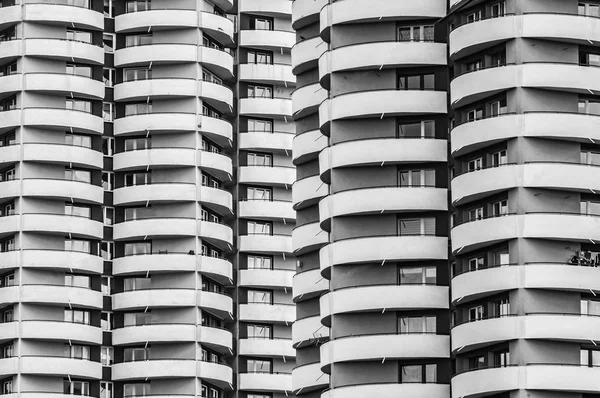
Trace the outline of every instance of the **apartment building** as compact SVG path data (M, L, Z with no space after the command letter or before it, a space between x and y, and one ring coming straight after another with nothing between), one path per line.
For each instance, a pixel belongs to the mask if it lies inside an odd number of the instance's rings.
M235 398L281 397L291 393L291 371L296 361L290 331L295 317L291 290L295 264L291 239L295 223L291 187L295 179L291 153L294 130L291 101L296 79L292 74L290 51L294 41L290 1L247 1L236 3L226 0L63 0L3 0L0 4L0 354L0 394L12 397L84 396L114 398L137 396Z

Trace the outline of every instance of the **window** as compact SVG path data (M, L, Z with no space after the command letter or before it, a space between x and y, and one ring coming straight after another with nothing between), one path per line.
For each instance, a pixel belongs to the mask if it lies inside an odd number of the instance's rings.
M223 84L222 79L221 79L214 74L205 69L202 70L203 81L210 82L217 84Z
M103 207L103 222L105 226L112 226L114 223L114 208L112 207L105 207L107 206Z
M65 309L64 312L64 321L67 322L83 324L90 325L90 312L85 310L81 310Z
M219 189L221 186L221 182L219 181L215 178L207 174L203 173L202 174L202 182L201 180L202 185Z
M473 221L480 220L484 218L484 208L482 207L477 207L479 208L470 209L468 212L468 221Z
M65 168L65 179L69 181L83 182L87 183L91 183L91 172L84 170L71 169L67 168L66 170Z
M211 350L209 350L203 347L201 350L201 360L205 362L208 362L219 363L221 360L220 356L215 352Z
M494 352L494 366L499 367L504 367L510 365L510 353L508 349L503 350Z
M125 348L123 353L124 357L124 362L128 362L145 361L149 359L150 355L150 348Z
M202 107L202 114L205 116L220 119L222 118L222 115L218 112L205 104L203 104Z
M400 371L400 379L401 383L435 383L437 380L437 364L426 364L424 365L407 365L401 366Z
M124 149L126 152L128 151L143 150L150 149L151 147L151 138L149 137L145 137L141 138L135 138L125 139L124 144Z
M578 109L579 113L582 113L596 115L600 115L600 101L588 99L580 99L578 103Z
M273 123L270 121L261 120L253 119L248 119L248 132L257 132L272 133L273 131Z
M580 210L581 214L590 215L600 215L600 202L590 201L581 201L580 204Z
M469 358L469 362L468 363L469 369L476 369L485 367L485 357L482 355L478 356L477 356Z
M249 50L247 54L247 62L250 64L272 64L273 62L273 53L271 52L261 51Z
M497 202L492 205L492 214L495 216L500 216L508 214L508 207L507 200L503 200Z
M71 63L67 63L66 66L66 74L86 77L92 78L92 69L90 66Z
M65 286L78 287L87 288L91 288L91 281L90 277L86 275L66 274L65 273L65 277L64 282Z
M248 255L247 268L250 269L268 269L268 270L272 269L272 264L273 262L271 257L252 255Z
M579 3L578 6L578 14L581 15L587 16L600 17L600 5L596 3Z
M151 288L151 278L141 277L137 277L133 278L124 278L124 291L146 290Z
M1 395L5 395L12 394L13 392L12 384L12 380L7 380L2 382L2 386Z
M90 360L90 346L72 345L66 344L64 348L64 355L68 358Z
M124 179L125 185L126 187L133 186L146 185L151 183L151 174L146 172L138 172L136 173L131 173L125 174Z
M272 293L269 291L253 290L249 290L248 289L247 294L248 303L253 303L272 304Z
M138 255L151 254L152 251L151 246L151 242L135 242L133 243L126 243L124 249L125 256Z
M467 22L469 23L478 21L482 19L482 10L478 10L467 15Z
M113 18L114 16L114 0L104 0L104 17L107 18ZM103 398L105 397L100 397Z
M580 155L580 160L582 164L600 165L600 153L596 152L586 151L582 151Z
M251 153L247 153L247 160L248 166L263 166L272 167L273 165L273 160L272 155L268 154Z
M219 319L208 314L204 312L202 312L201 321L201 325L204 326L210 327L214 327L218 328L222 326L222 321Z
M497 3L492 5L490 9L491 17L497 17L504 16L505 14L506 3L503 1L504 2Z
M12 110L16 109L17 105L17 101L16 96L15 96L2 100L0 103L0 111L5 111Z
M420 74L422 75L400 76L398 78L398 89L403 90L435 90L435 74Z
M491 54L490 59L490 66L499 66L506 65L506 53L505 51L502 51Z
M79 205L68 203L65 204L64 213L65 215L78 217L91 218L91 209L89 206Z
M66 3L67 5L76 6L74 7L90 8L90 0L67 0Z
M1 319L1 323L6 323L15 321L14 320L14 313L13 308L6 308L8 309L4 309L1 313L2 317Z
M125 47L130 47L146 45L152 44L152 34L132 34L134 35L129 35L125 37Z
M131 1L127 1L126 4L125 11L126 13L133 12L137 12L151 10L151 0L133 0Z
M0 287L7 287L14 286L15 284L15 277L14 273L10 273L10 274L2 276L0 276Z
M271 87L263 86L248 85L248 98L273 98L273 90Z
M399 236L422 235L435 235L435 217L427 217L425 218L403 219L398 219L398 224Z
M478 306L469 309L469 321L472 321L479 320L483 319L483 306Z
M126 104L125 107L125 115L128 116L143 114L148 114L152 113L152 103L150 102L143 102L145 103L140 103Z
M11 201L11 202L3 204L0 205L0 217L8 216L16 214L14 201Z
M65 239L65 251L72 251L86 253L91 253L91 242L86 240L69 239Z
M123 79L125 82L130 81L143 80L152 79L152 70L147 68L126 68L123 72Z
M213 292L218 293L222 293L223 289L223 286L203 275L202 279L202 283L201 287L202 291Z
M483 110L481 109L474 109L467 112L467 122L475 121L483 118Z
M411 316L409 317L398 317L398 331L403 334L418 333L436 333L436 316Z
M478 70L483 69L484 65L482 60L478 60L476 61L470 62L466 64L466 71L471 72L469 71L474 71Z
M101 291L103 295L107 296L111 295L112 287L112 277L108 276L102 276L101 279Z
M75 99L66 99L66 109L69 110L81 111L82 112L91 113L92 107L91 101Z
M223 46L213 39L209 37L204 33L203 36L203 46L212 48L214 49L223 51Z
M469 172L482 169L483 159L484 158L479 158L472 160L467 163L467 169Z
M138 326L147 325L151 324L151 312L138 312L136 313L124 313L124 326Z
M17 61L10 63L1 67L0 68L0 76L6 76L11 75L17 73Z
M435 170L408 170L402 171L402 169L399 173L399 187L431 187L435 186Z
M247 334L248 338L259 338L270 339L272 336L272 327L267 325L247 324Z
M101 177L102 181L102 185L105 191L112 191L115 185L114 180L114 173L112 172L102 172L102 176Z
M492 262L492 265L506 265L510 263L509 257L509 253L504 251L500 251L496 252L492 252L491 258Z
M80 135L67 133L65 137L65 141L66 145L78 146L79 147L91 148L92 146L92 138L89 136Z
M399 138L435 138L435 121L419 121L421 122L401 123L400 122L398 131L399 135Z
M133 397L146 396L151 394L151 387L150 389L151 383L133 383L129 384L123 384L123 394L124 398Z
M271 373L271 361L269 360L255 359L247 359L247 372L250 373Z
M103 311L101 314L101 329L104 331L111 331L112 329L112 313Z
M476 257L478 258L473 258L468 261L470 271L474 271L485 267L485 262L484 257Z
M92 44L92 35L90 32L80 31L72 29L67 29L66 32L66 39L70 41L75 41L82 42L90 44Z
M398 41L434 41L434 25L426 25L424 26L403 26L398 28Z
M133 208L124 208L124 221L129 221L143 219L152 218L153 214L151 207L137 207Z
M502 150L491 155L492 165L495 166L499 166L507 164L507 154L506 150Z
M250 200L261 200L270 201L272 197L272 190L268 188L248 187L247 190L247 199Z
M16 172L14 168L10 168L3 171L0 171L0 182L5 181L10 181L14 180L16 176Z
M112 382L101 381L100 384L100 398L113 398L114 396L114 387Z
M64 379L63 384L64 387L63 392L64 394L75 395L85 396L89 396L90 391L89 382L85 381L76 381L68 379Z
M581 349L580 351L581 361L581 365L584 366L595 367L600 366L600 350L590 349Z
M493 304L493 315L498 317L510 315L510 305L509 300L508 298L504 298L496 301Z
M420 285L424 284L431 285L435 285L437 281L437 270L435 266L418 266L416 267L403 267L399 269L399 280L400 284L416 284Z
M600 315L600 301L588 299L582 299L581 302L581 314L584 315L594 315L592 316Z
M248 234L254 234L271 235L272 233L272 224L268 222L252 221L248 221L247 224Z
M0 136L0 147L14 145L16 144L16 135L14 131L12 131L1 135Z
M203 151L209 151L215 153L221 153L223 149L219 146L208 140L204 138L203 138L201 142L201 147Z
M273 21L271 20L260 18L255 18L253 22L254 22L254 29L257 30L273 30Z
M13 343L9 343L9 344L2 346L2 348L0 352L1 357L0 358L10 358L14 356L14 347Z

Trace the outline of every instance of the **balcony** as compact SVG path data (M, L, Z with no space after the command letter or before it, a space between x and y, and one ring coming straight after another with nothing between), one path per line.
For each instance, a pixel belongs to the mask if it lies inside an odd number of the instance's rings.
M96 45L84 42L55 38L26 38L24 41L24 56L60 60L81 63L88 63L96 65L104 65L104 48ZM21 44L15 41L15 45ZM20 54L23 50L18 49ZM102 19L103 15L98 13Z
M293 206L295 210L298 210L312 205L317 204L320 199L328 195L330 186L322 182L319 176L315 175L316 176L311 176L295 181L292 188L292 196Z
M266 220L283 220L294 221L296 216L295 211L293 210L291 201L273 200L275 201L256 199L252 200L239 201L238 217L243 218Z
M115 67L125 67L147 65L151 62L155 64L173 64L194 63L198 62L197 58L200 47L194 44L166 43L151 43L151 44L127 47L116 50L114 54L114 61Z
M30 213L22 215L21 226L22 231L26 232L43 233L58 235L72 235L85 238L100 240L103 236L103 223L98 221L83 217L60 214L54 214Z
M0 217L0 237L11 235L19 231L19 227L21 223L19 219L19 215L9 215L7 216Z
M292 345L291 339L281 338L270 339L266 338L241 338L239 341L238 355L257 357L281 357L296 358L296 352Z
M154 273L159 272L192 272L196 270L196 265L197 259L195 255L190 255L187 253L155 253L150 254L136 255L115 258L113 261L113 275L132 275L137 273L146 272Z
M43 143L27 143L23 145L23 160L26 161L65 165L75 168L80 167L101 170L103 166L103 156L102 152L94 150L90 148L51 142Z
M264 151L282 153L290 152L292 149L292 143L294 136L294 132L275 132L271 133L261 132L248 132L238 134L239 140L239 149Z
M0 341L4 342L8 342L20 338L20 326L19 322L4 322L0 324ZM8 369L2 369L3 366L2 363L3 360L0 360L0 374L7 374L2 371L6 370ZM6 366L11 369L12 364L9 365L10 361L6 361L4 366Z
M293 139L293 149L292 156L294 165L298 165L317 158L319 153L325 148L327 147L327 140L325 136L323 136L319 130L312 130L296 135Z
M100 100L104 98L105 85L103 81L88 77L71 74L61 73L50 73L38 72L36 73L26 73L23 75L24 81L24 90L26 91L56 95L64 95L69 97L73 94L78 97Z
M0 305L5 306L20 302L20 286L9 286L0 288Z
M132 115L116 119L114 122L114 132L116 136L133 135L139 133L171 133L191 132L196 131L198 123L196 114L171 112L161 113L154 112L154 113Z
M323 292L329 290L329 281L321 276L319 268L309 270L296 273L293 277L293 298L294 302L299 302L303 300L307 300L321 294Z
M206 81L197 81L198 87L197 89L198 95L221 113L231 113L233 108L233 93L231 89L223 84Z
M449 335L423 334L393 334L371 335L355 335L348 337L339 337L328 341L320 346L320 368L330 374L332 364L344 362L367 361L379 360L384 358L388 359L421 358L449 358L450 340Z
M21 146L18 144L9 145L0 147L0 167L7 167L13 164L18 163L21 159ZM9 183L12 181L2 181L2 183ZM0 112L1 117L3 112Z
M240 166L238 179L239 183L252 185L253 184L263 185L286 186L290 186L294 183L296 176L295 168L288 166Z
M104 17L103 13L94 10L90 8L86 8L74 5L55 3L40 3L36 4L24 4L23 21L34 23L48 24L55 25L60 25L79 29L100 30L104 29Z
M18 197L20 193L20 180L10 180L6 181L0 182L0 199L13 199Z
M182 147L176 148L157 147L151 149L128 151L115 154L113 158L113 167L115 171L124 171L137 169L158 168L171 168L194 167L196 164L195 153L195 149Z
M249 81L259 83L291 86L295 86L296 82L296 78L292 73L292 68L290 64L270 64L248 63L239 65L239 81ZM278 3L282 4L286 2L278 1Z
M188 10L184 9L170 9L146 10L126 13L116 16L114 21L116 33L128 33L140 31L148 32L150 29L163 30L170 30L190 28L194 28L198 27L198 15L196 11L192 9Z
M76 323L66 322L59 320L27 320L21 322L22 334L22 338L26 339L45 340L52 340L65 342L95 344L99 345L102 344L102 328L94 326Z
M221 223L206 221L198 221L197 233L200 238L205 239L217 246L224 248L230 248L233 244L233 232L231 228L227 225Z
M271 16L276 17L289 17L292 11L292 6L290 1L266 0L240 0L240 12L254 14Z
M198 194L197 198L202 204L214 209L218 212L222 214L233 214L233 198L231 193L223 189L219 188L215 188L208 186L200 186L198 190Z
M114 205L144 205L148 202L153 203L196 202L196 192L197 188L194 183L182 182L166 182L162 183L155 183L143 185L139 185L114 189ZM113 157L114 161L113 166L116 171L117 156L123 163L131 161L126 157L133 152L126 152L121 157L119 153ZM171 162L177 162L176 158ZM193 151L190 155L194 156Z
M5 5L2 9L2 13L0 21L0 29L3 30L11 26L21 22L21 5L16 3L13 5Z
M49 179L27 178L21 180L22 188L22 196L27 197L38 197L46 199L61 199L66 201L70 201L75 198L79 202L85 203L102 204L103 200L104 191L103 187L83 182L68 180L47 178ZM7 193L12 192L8 189Z
M591 367L569 364L527 364L525 378L519 379L526 381L524 389L531 390L542 390L558 392L571 392L597 394L600 390L600 367Z
M245 322L261 322L283 324L293 323L296 317L294 304L276 304L254 303L248 303L246 304L240 304L239 311L239 320Z
M292 248L296 256L307 253L311 251L317 250L329 242L329 237L328 233L322 230L318 222L296 226L292 232Z
M232 298L222 293L207 291L197 291L197 306L198 306L211 312L224 319L232 319L233 307L233 302Z
M448 286L424 285L402 285L391 284L387 285L377 285L340 289L324 294L320 299L320 316L324 325L330 326L331 315L364 312L394 311L399 310L406 311L420 309L449 309L449 304L447 299L449 291Z
M70 270L89 273L100 274L103 272L103 258L89 253L82 252L44 249L26 249L21 251L21 263L23 267L29 268L43 268L59 270Z
M318 106L325 100L327 99L328 91L322 88L318 82L313 84L307 85L296 89L292 94L292 111L295 119L299 119L308 115L314 113L318 110Z
M234 77L233 68L234 61L232 55L228 52L210 47L198 47L197 62L210 67L219 76L225 79L230 79Z
M317 389L326 389L329 385L329 375L323 373L319 362L317 362L294 367L292 371L292 387L297 396L299 391L308 392Z
M127 81L114 85L114 95L115 101L138 101L150 99L165 99L192 98L199 94L195 87L196 83L196 79L184 78L154 78L141 80Z
M296 43L291 50L292 67L293 67L292 71L296 76L311 69L318 67L318 61L320 57L327 49L327 44L318 36Z
M452 398L469 397L475 397L488 395L525 388L524 384L527 376L525 367L508 366L506 367L499 367L468 371L458 374L453 377L451 382L452 390ZM560 376L565 378L565 375Z
M53 130L70 131L71 127L74 131L92 134L102 134L104 121L101 117L85 112L60 108L25 108L23 111L23 125L30 127L34 127Z
M8 75L0 76L0 94L7 96L18 92L22 90L22 75L17 73L12 73L14 74Z
M197 335L201 344L208 346L220 352L229 353L233 346L233 336L231 331L224 329L213 327L201 326L197 326Z
M321 8L327 4L327 1L321 0L316 1L310 0L297 0L292 3L292 27L296 30L308 25L319 21L319 16Z
M314 339L329 339L330 331L328 327L321 325L320 316L316 315L314 316L308 317L296 320L292 326L292 342L295 347L302 346L306 346L302 343L314 344Z
M277 235L255 234L250 234L248 235L242 235L238 236L238 247L240 252L249 252L269 254L280 254L285 253L292 254L292 237L288 235Z
M172 323L174 324L163 323L165 324L152 324L133 326L127 326L112 330L112 341L114 345L127 345L145 343L171 343L196 342L196 324L190 324Z
M232 181L231 176L233 172L233 163L231 158L224 154L201 150L198 153L198 163L201 168L210 170L216 177L225 182Z
M209 362L199 361L197 363L197 375L202 379L206 380L210 383L222 389L231 389L233 381L233 372L232 368L225 364Z
M424 384L418 383L402 383L398 384L394 383L372 383L374 384L352 385L340 387L327 390L321 396L321 398L359 398L374 394L378 397L383 398L392 398L404 396L418 396L422 394L428 397L435 398L443 398L450 397L450 386L447 384L440 384L428 383Z
M185 378L195 378L197 374L196 371L196 361L192 359L161 359L157 358L143 361L127 362L117 363L112 365L112 379L116 381L142 379L162 379Z
M244 391L270 391L275 392L288 391L292 391L292 373L239 373L239 380L238 389Z
M85 308L101 309L103 297L102 292L93 290L89 288L85 288L61 285L28 284L26 285L21 285L20 296L22 302L49 305L67 306L72 305Z
M239 286L269 289L280 289L292 287L292 280L295 270L291 269L261 269L257 268L255 269L243 269L239 270Z
M239 47L247 47L268 50L279 50L292 48L296 41L295 33L291 31L267 30L241 30L239 33Z
M323 275L329 275L332 266L365 262L404 261L443 260L447 259L448 238L435 236L382 236L374 237L354 238L333 242L320 249L320 267Z
M0 252L0 270L5 270L3 269L12 270L20 266L20 254L18 250L14 250L12 251Z
M198 131L204 135L205 135L220 145L225 148L231 147L233 138L233 129L231 123L225 120L202 115L198 123Z
M467 222L456 226L451 231L453 251L465 250L465 252L504 241L518 238L523 227L524 221L524 216L511 214L506 216L489 218L471 222Z
M292 108L292 102L289 97L275 98L241 98L239 103L240 115L251 117L259 117L279 119L291 118L293 113Z
M129 310L151 308L165 308L192 307L196 306L195 289L177 288L172 288L154 288L142 290L136 290L116 293L112 296L113 300L112 304L113 310Z
M21 356L20 361L20 373L27 375L46 376L58 376L100 380L102 377L102 367L101 363L87 360L63 357L41 356Z
M224 285L231 285L233 278L233 267L231 262L223 258L203 256L197 256L197 268L199 272L206 274L220 283Z
M21 110L9 110L0 112L0 132L5 132L13 129L21 124ZM3 48L0 46L0 50Z
M149 236L154 237L172 238L179 237L196 237L196 220L192 218L162 217L155 217L153 218L132 220L114 224L113 234L114 240L136 240L144 239Z

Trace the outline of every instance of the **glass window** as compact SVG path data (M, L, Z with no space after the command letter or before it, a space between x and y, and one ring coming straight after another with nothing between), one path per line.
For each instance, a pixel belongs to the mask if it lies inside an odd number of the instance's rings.
M65 309L64 312L64 321L67 322L77 323L89 325L90 323L90 311L79 310Z
M248 338L261 338L270 339L272 336L272 327L267 325L261 325L247 324L247 334Z
M129 384L123 384L123 394L124 398L135 397L146 396L151 395L151 383L133 383Z
M66 74L67 74L86 77L92 77L92 69L90 66L74 64L75 63L67 63L66 66Z
M272 269L272 258L263 256L249 255L248 254L248 259L247 268L250 269Z
M398 331L403 334L416 333L436 333L436 316L412 316L410 317L400 317L398 320Z
M115 34L111 33L103 33L103 47L105 52L109 53L113 53L115 49L115 42L116 44Z
M425 218L403 219L398 219L398 226L399 236L422 235L435 235L435 217L427 217Z
M248 122L248 132L259 132L272 133L273 131L273 124L271 121L267 121L254 119L249 119Z
M90 148L92 147L92 140L90 136L87 136L67 133L65 137L65 143L68 145Z
M148 360L150 356L150 348L125 348L123 353L124 355L124 362L128 362L143 361Z
M111 331L112 329L112 313L103 311L101 314L101 329L104 331Z
M131 186L146 185L151 183L151 174L149 173L139 172L137 173L133 173L125 174L124 178L125 186L127 187Z
M101 381L100 384L100 398L113 398L114 396L114 387L112 382Z
M480 368L485 367L485 357L483 356L477 356L469 358L469 369L476 369Z
M477 257L475 258L469 259L468 263L469 265L469 269L470 271L474 271L483 268L485 268L485 262L484 257Z
M64 394L75 395L85 396L89 396L90 390L89 386L89 382L81 381L73 381L65 379L63 383L64 387Z
M423 365L406 365L401 367L401 372L400 370L401 378L401 383L420 383L424 382L423 377Z
M87 253L91 253L91 242L86 240L66 239L65 240L65 251L73 251Z
M66 109L70 110L83 111L81 112L91 113L91 110L92 106L91 101L84 100L70 99L66 99Z
M257 303L272 304L272 294L270 291L248 290L247 294L248 299L248 303Z
M436 284L437 278L437 271L435 266L422 266L420 267L403 267L399 269L399 278L400 284Z
M151 246L151 242L136 242L134 243L126 243L124 248L125 256L138 255L151 254L152 250Z
M483 306L479 306L469 309L469 321L479 320L483 318Z
M273 21L265 19L257 18L256 17L254 21L255 25L255 30L273 30Z
M89 276L84 275L66 274L65 276L65 280L64 282L65 286L78 287L87 288L91 288L91 280Z
M467 167L467 168L469 172L472 171L479 170L482 168L483 160L482 158L478 158L468 162Z
M133 278L124 278L124 291L146 290L151 288L151 278L139 277Z
M91 218L91 208L88 206L78 205L67 203L65 204L64 213L66 215L78 217Z
M66 29L66 39L72 41L76 41L83 42L91 44L92 42L92 36L91 32L87 32L70 29Z
M501 2L499 3L493 4L490 9L492 18L493 17L497 17L504 16L505 14L506 3L505 2Z
M151 324L151 312L139 312L137 313L124 313L124 326L136 326L147 325Z
M247 199L250 200L264 200L268 201L271 200L272 190L267 188L249 187L247 189Z
M253 359L247 359L247 372L250 373L271 373L271 361L267 360Z
M90 360L90 346L72 345L66 344L64 348L64 353L65 357L69 358Z
M247 222L248 230L247 234L259 234L270 235L272 232L272 224L268 222L261 222L249 221Z
M497 202L492 205L492 211L494 216L500 216L508 214L508 207L507 200L503 200L498 202Z
M130 81L143 80L152 79L152 70L145 68L127 68L123 70L124 77L124 81Z
M480 220L484 218L484 208L482 207L477 207L479 208L470 209L468 212L468 219L469 221L473 221Z
M399 173L399 186L404 187L431 187L435 186L435 170L400 170Z

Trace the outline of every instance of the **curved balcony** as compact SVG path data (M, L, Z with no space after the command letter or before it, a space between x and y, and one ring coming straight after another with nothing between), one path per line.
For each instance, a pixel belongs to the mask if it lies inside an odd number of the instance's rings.
M143 343L171 343L196 342L196 330L197 328L195 324L176 324L178 323L166 324L153 324L133 326L127 326L112 330L112 341L114 345L127 345Z
M13 74L1 76L0 79L0 94L7 95L13 94L18 92L22 90L22 75L17 73L13 73Z
M102 367L101 363L88 360L62 357L45 356L20 356L20 373L28 375L49 376L59 376L100 380L102 377Z
M238 144L239 149L264 151L280 153L289 153L292 149L292 143L294 136L294 132L275 132L271 133L261 132L247 132L238 134L239 140Z
M118 153L113 156L113 169L116 171L124 171L143 168L166 168L171 167L175 168L192 167L196 165L195 153L195 149L189 148L182 147L178 148L154 148L142 150L137 150Z
M102 342L102 328L89 325L67 322L56 320L28 320L21 323L22 333L21 337L25 339L46 340L52 340L76 343L98 344L99 346Z
M73 131L94 134L102 134L104 122L101 117L85 112L60 108L25 108L23 111L23 125L30 127L34 127L53 130L69 131L72 127Z
M245 322L261 322L283 324L293 323L296 317L294 304L276 304L254 303L248 303L246 304L240 304L239 309L239 320Z
M322 389L329 386L329 375L323 373L319 362L296 366L292 371L292 376L293 390L297 396L299 391L308 392L313 391L316 389Z
M68 62L88 63L98 65L104 65L104 48L96 45L84 42L55 38L28 38L24 40L24 49L18 52L24 51L24 56L70 61Z
M199 96L204 100L206 100L209 104L222 113L231 113L233 108L233 91L225 85L207 81L198 81L198 87L197 91Z
M275 392L282 391L292 391L292 373L260 373L239 373L239 380L238 389L245 391L271 391Z
M19 219L19 215L10 215L6 216L0 217L0 236L2 237L13 234L19 231L19 226L21 223ZM290 245L291 247L291 241ZM291 236L290 239L291 240Z
M151 79L127 81L114 85L114 95L115 101L139 101L149 99L174 99L179 98L194 97L200 93L195 88L196 80L191 78L155 78Z
M204 256L199 256L197 259L197 268L200 273L209 275L210 277L223 285L233 285L233 266L231 262L223 258Z
M20 300L20 286L9 286L8 287L4 287L0 289L0 305L10 305L14 303L18 303Z
M452 398L466 397L464 398L482 396L525 388L523 380L526 380L525 367L511 366L488 368L469 371L455 375L452 379L451 383L452 389ZM551 379L546 378L546 382Z
M112 377L114 381L126 380L143 379L186 378L196 378L196 361L191 359L150 359L152 360L116 363L112 365Z
M375 383L371 384L362 384L339 387L327 390L321 396L321 398L360 398L374 393L377 397L386 398L393 398L403 396L418 396L422 394L428 397L435 398L440 398L451 397L449 384L440 384L428 383L424 384L418 383L382 383L384 384Z
M200 336L199 341L204 345L206 345L218 351L230 353L233 346L233 337L232 332L228 330L215 327L199 326L198 327L197 335Z
M296 78L292 73L292 68L290 64L270 64L248 63L239 65L239 81L249 81L259 83L292 86L296 85ZM290 1L278 1L277 3L283 4Z
M446 43L419 42L377 41L379 42L355 44L338 47L322 54L319 59L319 80L324 87L330 87L331 73L338 72L369 69L379 69L382 65L386 68L421 67L443 65L447 64Z
M353 238L333 242L321 248L319 254L321 271L324 276L329 275L332 266L370 262L398 261L447 260L448 238L435 236L381 236L377 237Z
M256 234L250 234L246 235L242 235L238 236L238 247L240 252L249 252L269 254L280 254L285 253L290 254L293 252L292 247L292 237L288 235L278 235Z
M54 214L31 213L22 215L21 226L22 231L29 232L65 235L74 235L74 236L100 240L103 236L103 224L104 223L83 217L75 216L71 216L63 214Z
M223 189L210 187L211 186L200 186L198 195L197 199L203 204L216 210L222 214L233 214L233 198L231 193Z
M155 113L131 115L114 120L114 130L115 136L132 135L143 133L163 133L174 132L176 133L197 131L198 119L197 114L172 112L161 113L153 112Z
M297 210L316 204L322 198L328 195L330 186L322 182L319 176L316 175L303 178L295 181L292 187L292 196L293 208Z
M291 96L292 100L292 111L295 119L299 119L317 111L318 107L328 97L328 93L318 82L300 87L293 91Z
M69 270L97 274L103 273L103 258L89 253L71 251L41 249L27 249L21 251L21 263L23 267L32 268L45 268L61 270Z
M102 292L87 288L59 285L29 284L27 285L21 285L21 289L20 294L22 302L50 305L62 305L67 306L71 305L86 308L102 309Z
M9 357L11 358L6 358L0 359L0 373L4 376L16 375L19 371L19 358L17 357Z
M12 340L18 339L20 336L20 323L15 321L11 322L6 322L0 323L0 341L4 342L8 342ZM0 360L0 374L8 374L2 370L3 365L2 364L3 360ZM5 364L6 364L10 361L6 361Z
M297 273L293 277L293 301L298 302L315 297L325 291L329 291L329 281L321 276L319 268L314 269Z
M138 65L148 65L151 61L155 64L173 64L196 63L198 59L198 52L200 48L196 45L175 43L152 43L150 44L127 47L116 50L114 54L114 63L115 67L128 67Z
M296 176L295 168L287 166L260 166L254 165L252 166L243 166L239 167L239 175L238 177L239 183L253 185L251 184L282 186L292 186L295 180Z
M292 345L291 339L281 338L270 339L266 338L241 338L239 341L238 354L240 355L256 357L289 357L293 358L296 357L296 352Z
M22 56L22 48L21 43L23 42L19 39L12 39L14 40L5 41L0 44L0 62L8 62ZM17 10L18 14L18 18L20 21L20 15L21 13L20 6L9 7L12 10ZM9 20L8 25L14 25ZM5 9L10 9L7 7L2 7ZM0 24L3 24L1 20L0 19Z
M391 213L433 211L447 211L447 189L431 187L382 187L378 188L363 188L337 192L322 199L319 203L319 214L322 229L330 230L331 219L335 217L351 215L378 214L385 212Z
M13 25L18 24L21 20L21 5L17 4L9 5L8 4L2 7L2 12L0 16L0 29L3 30Z
M400 310L404 311L418 309L449 309L449 304L447 299L449 291L448 286L424 285L392 285L378 285L340 289L324 294L320 299L320 310L321 322L329 327L332 315L356 312L375 312Z
M21 146L18 144L9 145L0 147L0 167L6 167L13 164L18 163L21 159ZM12 182L10 181L2 181L2 183ZM3 112L0 112L1 117Z
M228 148L232 146L233 134L233 127L228 121L211 117L204 115L200 115L198 123L198 131L210 138L224 148Z
M21 189L20 188L20 180L12 180L0 182L0 199L4 200L5 199L13 199L17 198L20 194Z
M144 239L149 236L154 237L191 237L196 236L196 220L192 218L162 217L154 217L152 218L131 220L115 224L113 230L113 238L116 240L135 240Z
M23 146L23 161L46 163L66 165L70 165L73 167L81 167L101 170L103 166L103 156L102 152L94 150L90 148L59 143L25 143Z
M329 374L332 363L363 361L370 361L383 359L414 358L449 358L450 337L431 333L425 334L389 334L367 335L356 335L348 337L342 337L330 340L320 346L320 360L321 368Z
M245 218L267 220L288 220L293 221L296 217L295 211L293 210L291 201L269 200L254 199L248 200L239 201L238 206L238 217Z
M268 289L282 289L292 287L292 279L296 270L290 269L261 269L258 268L254 269L245 269L239 270L239 286L263 288Z
M36 4L24 4L23 21L37 23L64 26L80 29L97 30L103 30L104 26L104 14L95 10L74 5L54 3L44 3L40 2Z
M275 98L263 98L256 97L252 98L241 98L239 102L240 115L251 117L251 116L278 119L284 119L284 117L292 118L292 102L289 97Z
M329 236L326 232L322 230L319 223L315 222L295 227L292 232L292 246L295 256L301 255L318 249L329 242Z
M52 198L55 199L63 199L67 201L71 201L71 199L77 199L78 202L86 203L103 204L103 199L104 191L103 187L83 182L69 180L46 178L48 179L32 178L22 179L22 196L27 197L40 197L46 199Z
M0 113L0 131L3 132L9 131L21 125L21 110L14 110L2 111ZM0 48L1 50L1 45Z
M162 183L155 183L143 185L139 185L114 189L114 205L144 205L148 202L153 203L192 202L196 201L196 192L197 188L195 184L184 182L166 182ZM125 156L120 159L124 161L130 161ZM116 163L116 159L119 154L114 156ZM132 152L127 152L124 154L129 154ZM175 162L176 158L171 160Z
M528 364L525 378L519 380L526 380L526 384L523 388L530 390L541 390L561 392L598 393L600 390L600 368L596 366L592 367L582 366L578 364Z
M8 251L0 253L0 270L12 270L19 267L21 262L20 261L20 254L18 250L11 250L13 251Z
M207 66L223 79L229 79L234 77L233 67L234 63L233 57L230 53L223 50L203 46L198 48L197 62Z
M218 293L209 291L197 291L197 305L202 308L214 313L220 317L224 319L228 318L233 319L232 315L233 309L233 302L232 298L222 293Z
M294 165L298 165L317 158L319 153L325 148L327 147L327 140L325 136L323 136L319 130L312 130L296 135L293 139L293 148L292 157Z
M233 372L232 368L225 364L209 362L199 361L197 363L197 374L201 378L222 389L231 389L233 381Z
M201 168L210 170L214 175L222 181L232 181L231 177L233 172L233 163L231 158L224 154L201 150L198 153L198 164Z
M269 50L275 50L279 51L283 49L290 49L296 43L296 37L295 33L291 31L269 30L241 30L239 33L239 47L246 47Z
M241 13L246 13L279 17L289 17L292 11L292 1L264 0L242 0L239 7Z
M318 68L318 61L320 57L327 49L327 44L318 36L297 43L291 48L292 71L295 75L298 75L314 68Z
M47 94L71 96L73 94L78 97L100 100L104 98L105 85L103 81L84 76L62 73L52 73L39 72L35 73L26 73L23 75L24 79L23 84L25 91L35 92Z
M196 302L195 296L196 292L194 289L176 288L152 288L150 289L129 291L117 293L112 296L113 300L112 304L113 310L127 310L151 308L166 308L189 307L195 306Z
M357 118L380 118L384 116L389 117L416 114L438 114L445 113L447 109L446 92L438 91L427 91L397 90L386 90L367 91L343 94L323 102L319 107L319 118L321 131L328 135L330 121Z
M328 339L330 332L329 328L321 324L320 317L316 315L314 316L308 317L296 320L292 326L292 342L296 348L306 345L302 343L314 344L315 339Z
M292 2L292 27L296 30L319 21L320 10L328 3L324 0L319 0L315 1L311 0L296 0Z

